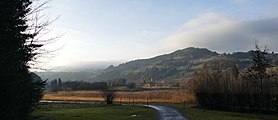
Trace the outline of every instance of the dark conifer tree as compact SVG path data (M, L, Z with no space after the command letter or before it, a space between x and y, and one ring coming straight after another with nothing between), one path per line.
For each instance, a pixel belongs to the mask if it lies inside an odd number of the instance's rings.
M32 111L32 108L36 106L37 102L41 99L43 92L43 87L45 83L39 79L37 79L38 77L29 71L30 66L30 62L35 59L38 52L35 52L44 45L35 40L40 31L43 26L39 26L36 24L31 25L27 22L32 22L30 15L36 13L31 6L34 0L1 0L0 3L0 67L1 65L0 74L0 115L0 119L5 120L23 120L28 118L28 114Z
M62 82L61 78L58 78L58 86L61 87L62 87Z
M263 92L265 86L264 85L265 80L268 80L269 76L268 76L266 71L269 66L270 68L270 60L266 58L267 52L267 48L266 48L263 50L262 51L256 43L255 48L257 48L253 51L252 52L253 59L253 63L252 67L248 68L245 72L245 74L244 78L253 82L260 90L260 94L263 94L264 90Z

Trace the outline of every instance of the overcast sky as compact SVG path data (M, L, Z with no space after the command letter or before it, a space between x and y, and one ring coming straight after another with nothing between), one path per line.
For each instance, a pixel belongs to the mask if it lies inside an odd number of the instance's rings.
M56 42L45 47L50 50L62 47L51 60L44 64L52 68L67 66L83 66L87 64L107 64L112 62L114 64L142 58L148 58L188 47L198 47L207 48L213 51L222 52L247 51L254 48L254 44L257 40L262 45L267 45L271 51L278 52L278 0L183 0L54 0L49 3L50 8L45 11L51 19L60 16L50 27L53 31L45 37L60 35L63 36Z

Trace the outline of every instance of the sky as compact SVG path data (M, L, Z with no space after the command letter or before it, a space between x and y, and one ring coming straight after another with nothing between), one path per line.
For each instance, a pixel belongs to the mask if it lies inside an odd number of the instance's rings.
M60 70L71 67L73 68L78 66L89 67L93 66L97 68L105 67L110 64L116 65L120 63L132 60L148 58L163 54L172 52L179 49L183 49L187 47L197 47L204 48L221 53L226 52L230 53L240 51L248 51L254 48L256 42L263 46L267 46L272 51L278 52L278 12L278 0L182 0L53 0L46 6L50 6L44 12L51 20L60 17L50 25L51 32L44 36L49 38L55 36L60 36L55 42L44 47L50 51L58 49L53 57L43 64L47 69Z

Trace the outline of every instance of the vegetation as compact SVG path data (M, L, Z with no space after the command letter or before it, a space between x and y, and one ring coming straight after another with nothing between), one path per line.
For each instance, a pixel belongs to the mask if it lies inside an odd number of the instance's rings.
M234 111L265 112L263 113L278 112L278 101L277 99L278 95L277 90L278 92L278 71L267 72L267 70L270 66L270 61L264 56L267 55L266 50L262 51L256 45L256 50L252 52L253 58L253 63L252 67L248 68L240 73L239 72L236 65L232 62L228 61L221 61L217 64L205 65L202 70L196 72L189 84L191 84L192 90L200 107L224 110Z
M47 90L50 92L65 91L70 91L87 90L102 90L108 87L107 83L105 82L95 82L93 83L81 81L70 81L62 82L62 81L59 77L57 81L57 79L55 79L52 81L51 81L49 86L47 86Z
M47 104L41 105L40 109L37 110L32 113L32 117L35 119L44 120L75 120L128 120L132 119L137 120L154 120L156 119L156 115L155 110L148 108L137 106L109 106L105 105L89 104L84 105L80 104L51 104Z
M151 82L151 78L155 84L160 84L163 80L165 85L171 85L171 81L173 83L192 77L195 71L199 70L203 68L204 64L214 64L220 61L225 61L229 60L236 64L239 70L242 70L249 66L252 62L252 51L246 52L237 52L230 54L223 53L223 54L216 53L204 48L194 48L190 47L185 49L176 51L172 53L163 55L148 59L136 60L121 64L118 66L111 66L105 69L103 73L96 75L95 80L101 80L105 81L110 80L117 78L125 78L128 82L145 83ZM265 56L273 59L271 61L272 66L278 66L278 55L274 53L270 53Z
M111 87L105 87L107 88L103 88L101 91L101 94L104 99L105 99L107 105L108 104L113 104L113 102L116 96L116 90L115 90Z
M171 102L178 103L182 102L191 103L195 103L195 99L193 95L185 92L184 91L174 90L149 90L151 91L147 91L127 92L122 92L120 91L116 92L116 96L117 96L114 101L119 102L147 102L148 99L148 102ZM73 100L92 101L104 101L105 99L99 91L60 91L60 92L53 94L55 93L49 94L51 93L46 94L43 99L46 100Z
M210 51L206 49L191 48L187 48L187 49L177 51L173 53L159 56L150 59L136 60L121 64L117 67L111 66L106 69L105 69L104 73L96 76L97 81L98 80L108 80L116 78L125 78L129 81L137 82L148 81L152 78L156 81L161 80L165 80L165 79L169 80L184 77L183 72L188 70L186 69L191 64L190 61L192 59L197 59L204 58L216 55L218 54ZM178 69L180 68L185 68L183 69Z
M221 111L206 109L202 109L197 107L193 105L186 105L184 108L184 105L180 104L163 104L166 105L171 106L178 109L181 112L188 118L192 120L274 120L278 119L278 115L267 115L263 114L245 113L233 112Z
M26 119L33 108L41 98L43 93L43 89L44 83L38 76L29 71L30 66L36 64L34 62L40 53L40 56L42 52L40 48L48 41L46 40L42 41L38 38L42 36L40 33L44 31L46 26L47 26L49 22L41 21L41 16L38 16L39 11L41 11L44 4L40 5L37 7L33 6L33 0L1 0L0 5L0 19L1 23L0 34L0 67L1 65L0 74L0 97L1 95L0 103L0 107L1 111L0 113L1 119L7 120L11 120Z

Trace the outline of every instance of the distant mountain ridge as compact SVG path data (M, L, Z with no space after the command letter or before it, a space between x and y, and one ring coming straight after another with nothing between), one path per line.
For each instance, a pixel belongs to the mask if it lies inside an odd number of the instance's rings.
M153 78L155 80L159 80L176 79L185 75L179 75L182 74L188 74L189 77L192 72L191 70L184 70L182 69L188 68L188 62L189 62L193 59L208 58L212 56L216 56L220 54L213 52L205 48L196 48L190 47L185 49L175 51L175 52L154 57L155 58L136 60L121 64L115 67L110 66L101 74L97 76L96 77L97 80L105 81L106 80L110 80L116 78L124 78L131 81L139 81L141 80ZM177 76L178 77L173 77L173 76Z
M231 61L237 64L240 70L241 69L245 68L251 64L252 60L252 56L251 51L247 52L237 52L230 54L220 54L216 52L213 52L205 48L199 48L189 47L189 48L178 50L172 53L168 54L161 55L153 58L136 60L121 64L115 67L110 65L107 69L105 69L103 73L96 76L95 79L99 81L104 81L116 79L120 78L124 78L129 81L133 81L135 82L152 79L155 80L181 80L190 77L194 72L202 67L206 63L221 61ZM273 58L272 60L273 64L277 65L278 55L273 53L268 55L269 57Z
M178 50L172 53L162 55L147 59L143 59L135 60L129 62L123 63L117 66L112 65L103 70L96 71L76 72L51 72L37 73L44 79L49 78L49 80L60 78L65 81L70 80L79 80L95 82L96 81L107 81L116 79L120 79L124 78L128 81L136 82L140 82L152 79L156 81L165 80L182 80L188 78L190 78L195 71L203 67L204 64L208 64L221 62L226 61L230 61L236 64L241 71L243 69L251 65L252 59L252 52L236 52L229 54L224 53L220 54L216 52L211 51L206 48L198 48L190 47L180 50ZM271 53L266 56L271 58L272 64L274 66L278 66L278 54L274 53Z

